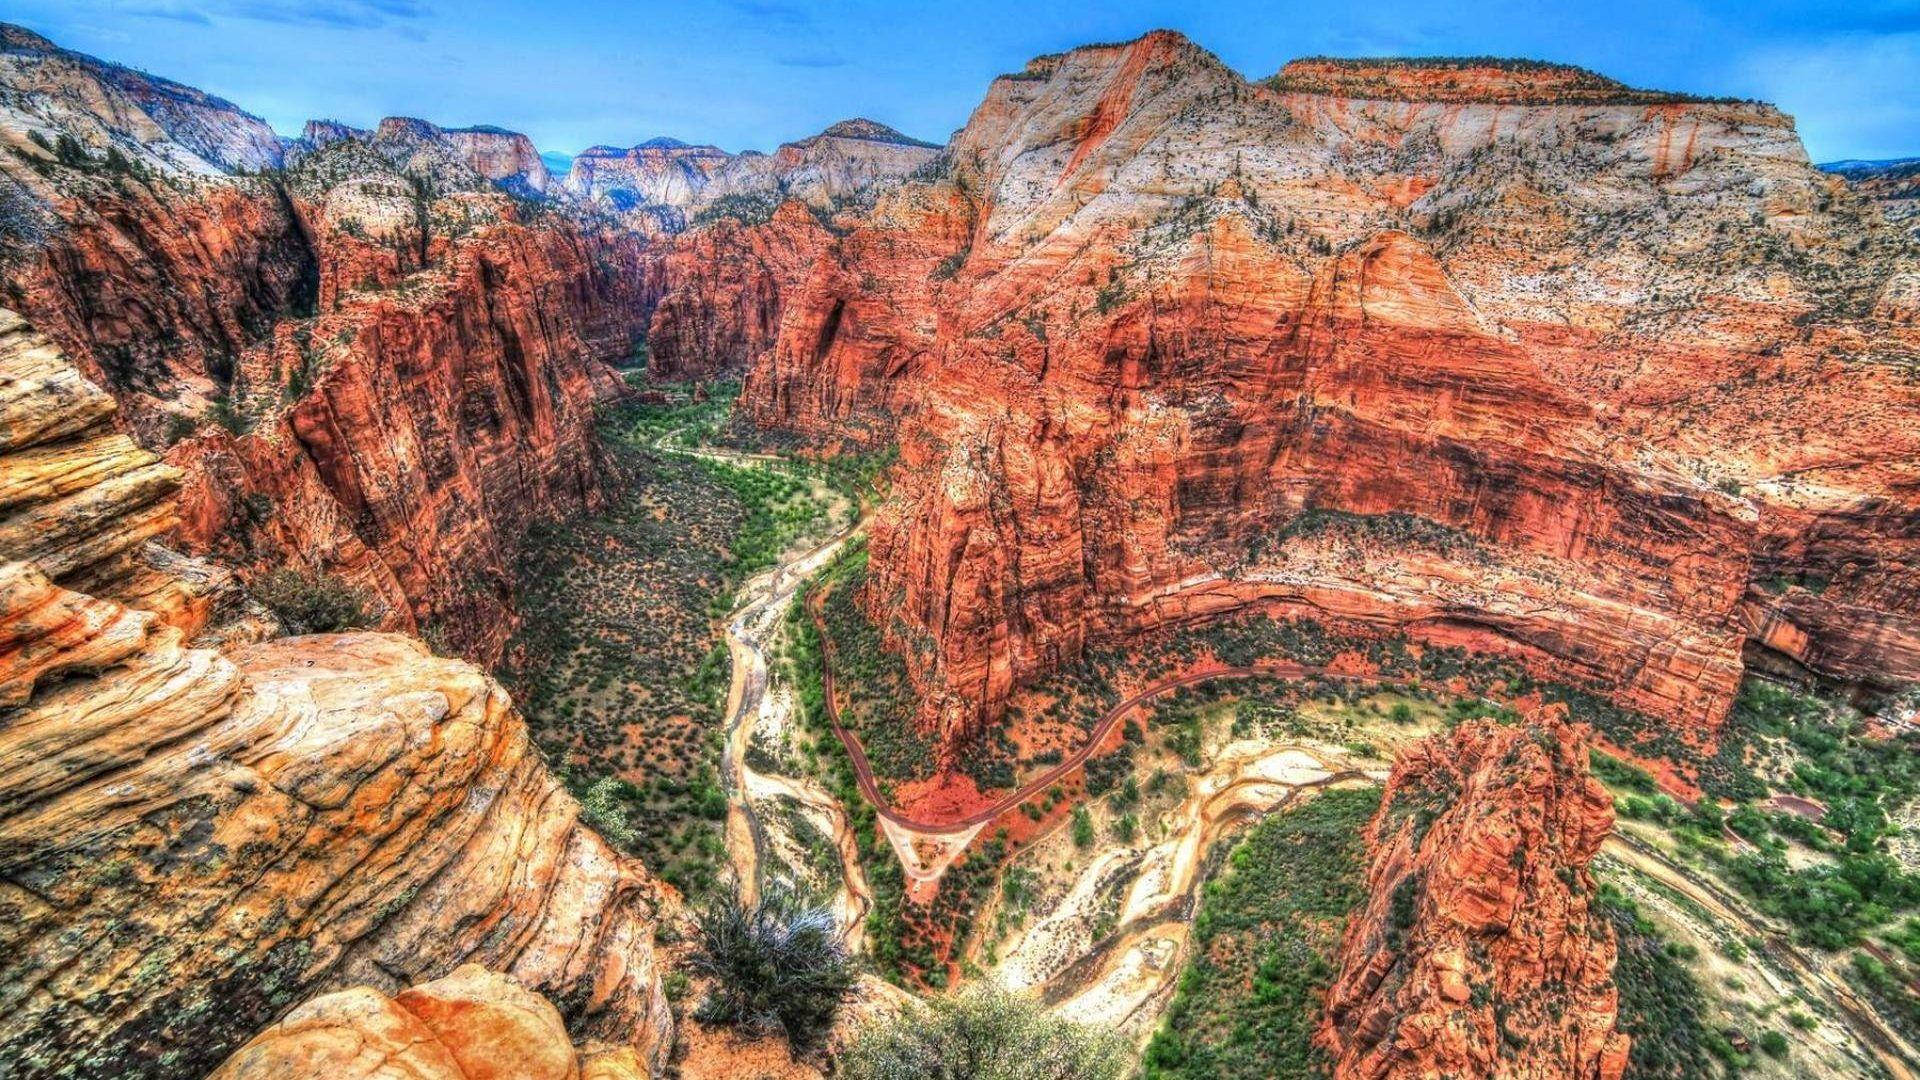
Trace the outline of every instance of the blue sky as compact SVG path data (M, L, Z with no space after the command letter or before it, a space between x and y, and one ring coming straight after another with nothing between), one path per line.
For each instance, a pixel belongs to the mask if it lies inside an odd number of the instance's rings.
M963 122L993 75L1019 68L1029 57L1086 42L1125 39L1160 25L1181 30L1249 77L1265 76L1299 55L1501 54L1575 62L1639 86L1770 99L1795 115L1814 158L1920 156L1920 1L1634 0L1565 5L1514 0L1256 2L1252 0L969 0L965 3L774 0L545 0L6 0L0 18L21 22L65 45L226 95L291 134L311 115L367 124L392 113L417 115L448 125L493 123L530 133L542 149L572 151L599 142L627 145L661 134L738 149L771 147L849 116L865 115L938 142Z

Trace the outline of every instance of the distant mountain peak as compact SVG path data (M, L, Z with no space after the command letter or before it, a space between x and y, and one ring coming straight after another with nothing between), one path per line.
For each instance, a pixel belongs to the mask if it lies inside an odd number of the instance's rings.
M934 147L938 145L910 137L890 126L862 117L857 117L837 122L824 130L816 137L853 139L901 145Z
M0 49L15 52L55 52L59 49L52 41L24 27L14 24L0 22Z

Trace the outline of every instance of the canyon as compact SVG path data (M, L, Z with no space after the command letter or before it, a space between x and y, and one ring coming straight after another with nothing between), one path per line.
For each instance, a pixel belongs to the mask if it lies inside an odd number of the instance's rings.
M25 1076L706 1076L786 1057L786 1046L714 1048L688 993L686 928L706 916L621 843L603 796L647 776L598 777L534 736L492 670L543 662L522 638L525 557L561 530L633 501L671 522L666 481L610 460L609 439L732 484L748 521L800 512L750 502L760 472L811 478L850 518L774 551L706 607L724 698L699 738L725 784L723 852L749 901L771 880L810 880L845 941L913 991L992 976L1065 1017L1125 1032L1152 1077L1184 1076L1164 1034L1196 963L1234 971L1204 912L1267 840L1255 822L1379 797L1311 934L1326 974L1294 1034L1322 1076L1624 1080L1645 1075L1641 937L1623 935L1601 894L1632 875L1602 865L1621 800L1659 794L1739 859L1768 846L1725 822L1726 774L1860 817L1805 769L1807 723L1753 721L1756 678L1820 689L1881 746L1911 730L1920 658L1920 279L1908 176L1898 168L1821 172L1774 106L1637 89L1582 69L1533 61L1304 59L1252 81L1173 31L1041 57L997 80L944 145L857 118L759 154L663 139L586 149L559 175L523 133L394 116L366 127L315 119L291 139L224 99L0 25L0 745L2 1056ZM893 733L842 722L853 695L819 598L845 581L873 648L905 672ZM1839 975L1804 964L1832 1021L1822 1059L1905 1067L1905 1033L1855 1011ZM782 1066L817 1076L856 1037L846 1026ZM1033 733L1070 704L1090 710L1065 751ZM850 1013L903 1014L905 993L873 985ZM730 413L691 417L737 382Z
M1252 607L1286 608L1515 651L1553 677L1607 686L1620 703L1713 741L1750 651L1798 670L1888 686L1912 675L1914 391L1895 360L1913 350L1908 250L1897 231L1807 162L1785 117L1763 104L1691 101L1472 70L1436 101L1419 66L1303 65L1251 84L1175 35L1041 59L995 86L947 149L942 179L902 185L817 260L799 290L787 285L779 336L747 366L743 406L757 424L826 441L900 445L899 482L875 525L872 604L929 697L927 723L956 745L995 721L1009 691L1105 640ZM1321 512L1431 522L1438 548L1320 554L1310 527Z

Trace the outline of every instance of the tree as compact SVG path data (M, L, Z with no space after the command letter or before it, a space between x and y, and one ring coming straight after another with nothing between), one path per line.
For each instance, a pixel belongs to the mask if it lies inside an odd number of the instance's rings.
M323 572L306 574L284 567L253 583L252 591L256 598L273 612L288 633L297 635L337 632L371 628L378 621L370 611L368 597L365 592Z
M1131 1051L1125 1040L1112 1031L1098 1030L1053 1017L1039 1004L996 987L978 987L951 998L942 998L866 1026L839 1060L839 1075L849 1080L1117 1080L1132 1069Z
M1085 849L1091 846L1095 838L1094 829L1090 814L1083 804L1073 810L1071 827L1073 841L1077 847Z
M853 964L828 907L811 904L789 888L770 886L753 905L738 896L715 899L695 913L695 947L688 961L693 972L710 977L714 984L695 1016L704 1022L735 1025L756 1033L782 1032L795 1051L816 1045L829 1030L854 982Z

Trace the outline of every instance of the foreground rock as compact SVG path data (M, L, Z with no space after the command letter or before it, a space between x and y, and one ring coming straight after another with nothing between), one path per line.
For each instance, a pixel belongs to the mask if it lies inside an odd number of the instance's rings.
M572 1034L633 1047L643 1063L658 1060L671 1028L654 958L652 928L665 897L653 879L579 822L579 808L546 770L503 690L470 664L434 657L417 641L382 633L292 638L222 652L189 644L216 601L216 575L154 548L148 539L170 521L177 475L111 429L112 401L9 313L0 313L0 706L0 956L0 1058L18 1078L204 1074L248 1037L306 996L360 983L393 991L475 961L557 1002Z
M650 1074L630 1050L610 1050L587 1055L576 1054L557 1010L543 998L478 965L468 965L443 978L405 990L392 997L370 987L354 987L306 1002L240 1049L213 1074L213 1080L369 1080L399 1077L427 1080L640 1080Z
M1567 724L1556 706L1512 727L1478 720L1416 746L1397 762L1369 836L1368 904L1348 925L1319 1037L1334 1059L1333 1075L1341 1080L1466 1076L1502 1080L1618 1080L1626 1065L1630 1039L1616 1030L1615 942L1611 926L1589 903L1595 887L1588 867L1613 826L1608 792L1588 773L1586 732Z

